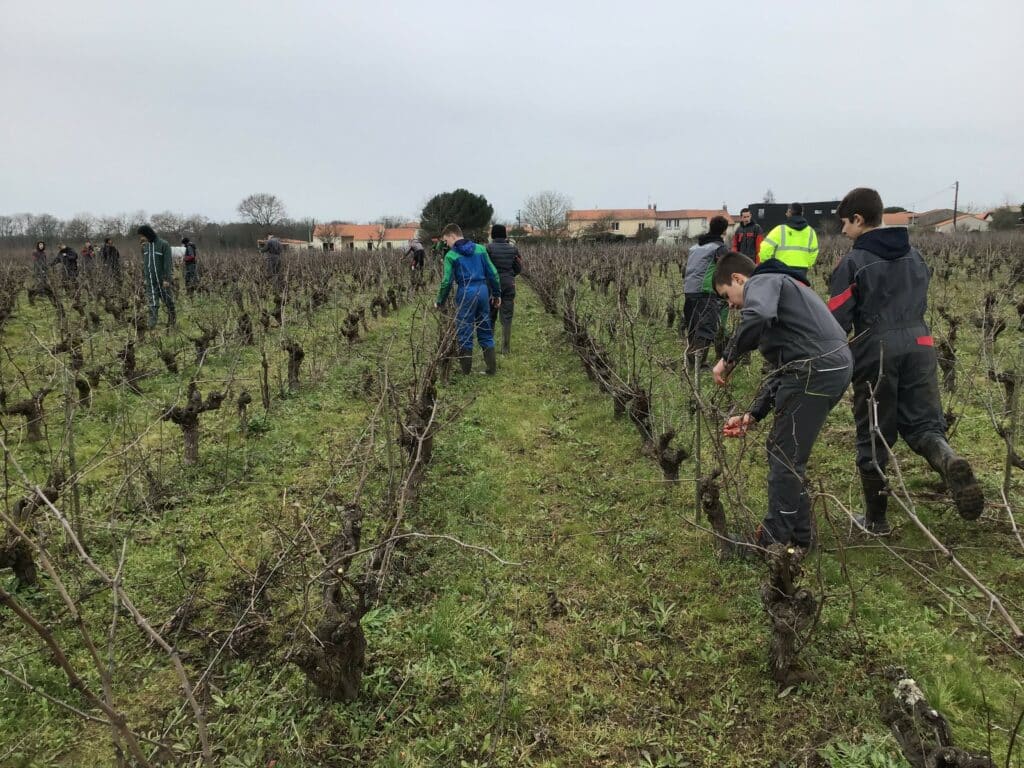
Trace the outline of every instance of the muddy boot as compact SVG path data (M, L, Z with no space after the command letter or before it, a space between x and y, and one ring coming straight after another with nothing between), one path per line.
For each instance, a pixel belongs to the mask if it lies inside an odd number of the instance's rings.
M511 348L510 350L511 330L512 322L511 318L502 318L502 346L501 350L502 354L510 354Z
M494 375L496 372L496 351L494 347L483 348L483 355L486 367L485 371L487 375Z
M956 454L945 439L938 435L928 435L919 446L919 452L944 479L949 489L960 516L968 520L976 520L981 514L984 507L984 497L982 489L966 459Z
M886 483L881 474L874 470L866 472L861 472L860 476L864 497L864 505L865 515L855 517L855 523L863 532L877 536L885 536L891 534L891 529L886 519L887 504Z
M759 528L757 533L753 536L744 533L730 532L727 536L728 542L724 551L727 557L743 561L764 561L766 544L761 537Z
M462 374L470 374L472 370L472 349L466 349L464 348L460 350L459 359L460 370Z

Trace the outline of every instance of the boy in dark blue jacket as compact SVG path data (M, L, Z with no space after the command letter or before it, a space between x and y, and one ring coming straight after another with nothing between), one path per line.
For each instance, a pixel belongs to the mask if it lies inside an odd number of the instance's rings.
M919 252L910 245L908 231L903 227L882 227L883 203L877 191L859 187L846 195L836 212L843 225L843 234L854 241L853 248L839 263L831 276L829 308L845 332L854 334L850 344L854 357L854 410L857 432L857 463L865 499L865 515L857 521L869 533L883 535L889 532L885 471L889 449L900 436L945 479L961 517L972 520L980 516L984 505L983 492L969 463L952 450L945 438L946 425L939 395L936 357L933 340L925 319L930 271ZM874 391L877 428L884 442L871 430L871 387Z
M440 309L447 300L453 281L459 286L456 301L456 320L458 340L460 348L460 368L465 375L471 372L474 330L482 350L486 365L486 374L493 375L496 371L496 357L489 305L501 306L501 288L498 274L484 246L464 238L460 226L449 223L442 232L442 238L449 248L445 256L443 276L436 299L436 306Z

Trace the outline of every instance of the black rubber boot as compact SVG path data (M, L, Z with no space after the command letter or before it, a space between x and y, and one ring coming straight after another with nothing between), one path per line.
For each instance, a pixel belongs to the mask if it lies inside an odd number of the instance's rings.
M891 533L891 528L886 518L887 506L886 482L880 472L873 471L861 472L860 476L864 497L864 515L855 518L855 523L866 533L877 536L885 536Z
M466 349L464 348L460 350L459 359L460 369L462 374L470 374L472 370L472 349Z
M750 561L763 561L765 557L765 550L769 544L763 534L763 530L760 525L753 536L745 533L731 532L727 534L728 544L726 550L727 556L737 560Z
M974 474L969 462L954 451L943 437L936 435L925 438L918 447L919 452L944 479L951 493L955 505L961 517L968 520L976 520L984 510L984 496L983 491Z
M494 375L496 372L496 351L494 347L483 348L483 355L486 367L485 371L487 375Z
M510 354L511 350L510 346L512 319L510 318L502 318L502 346L501 350L502 354Z

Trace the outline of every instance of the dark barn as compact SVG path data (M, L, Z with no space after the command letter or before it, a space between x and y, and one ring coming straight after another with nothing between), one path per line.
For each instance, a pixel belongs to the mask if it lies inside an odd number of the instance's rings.
M808 202L798 201L803 203L805 217L810 225L820 234L838 234L841 229L839 222L835 215L840 201ZM763 228L766 234L776 226L785 222L788 203L769 203L757 202L748 205L752 215L752 219Z

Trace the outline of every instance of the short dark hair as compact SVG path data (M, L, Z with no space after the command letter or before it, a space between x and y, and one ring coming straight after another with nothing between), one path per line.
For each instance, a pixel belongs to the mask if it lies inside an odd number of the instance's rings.
M745 207L741 209L740 214L746 213L750 212L750 209L747 207Z
M460 238L464 237L461 229L458 225L454 223L450 223L444 227L441 234L442 238L448 235L454 235Z
M794 216L798 216L803 215L803 205L798 202L793 202L788 205L790 210Z
M717 264L713 278L713 285L716 291L720 287L732 284L732 274L737 273L750 277L755 268L754 262L747 256L734 251L730 251L721 257Z
M112 242L112 238L108 237L104 240L105 245L106 244L111 244Z
M881 226L883 219L883 205L881 197L877 191L870 188L861 187L851 190L841 201L836 211L836 216L842 219L852 220L855 214L859 214L863 217L865 225L871 227Z
M711 218L709 224L709 233L715 237L720 237L725 233L729 225L729 221L724 216L718 215Z

